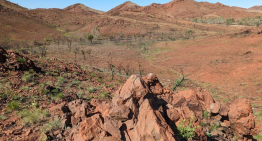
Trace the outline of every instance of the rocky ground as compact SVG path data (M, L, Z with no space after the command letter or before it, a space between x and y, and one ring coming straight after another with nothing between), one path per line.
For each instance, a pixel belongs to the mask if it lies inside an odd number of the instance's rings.
M111 140L142 141L146 140L151 141L208 140L252 140L254 135L258 134L259 128L255 121L255 119L250 102L245 99L236 99L230 103L224 103L216 102L208 91L199 88L176 93L164 88L155 74L150 73L142 77L136 75L132 75L127 79L123 77L115 75L113 79L111 75L94 68L88 70L74 63L60 61L55 58L41 58L37 56L30 56L26 54L21 55L16 52L0 48L1 87L0 96L1 103L0 106L1 113L0 118L0 136L1 140L57 140L76 141L97 140L102 141ZM126 79L126 83L122 84Z

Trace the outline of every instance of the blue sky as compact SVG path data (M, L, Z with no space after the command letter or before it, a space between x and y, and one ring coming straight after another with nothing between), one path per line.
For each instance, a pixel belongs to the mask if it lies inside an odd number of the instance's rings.
M98 10L107 11L116 6L128 0L9 0L12 2L17 3L22 6L28 8L34 9L35 8L64 8L70 5L77 3L81 3L86 5L87 6ZM205 1L213 3L219 2L230 6L237 6L247 8L251 7L255 5L262 5L262 0L205 0ZM153 3L161 3L161 4L170 2L172 0L130 0L133 2L141 6L145 6L150 4ZM195 0L198 1L204 1L202 0Z

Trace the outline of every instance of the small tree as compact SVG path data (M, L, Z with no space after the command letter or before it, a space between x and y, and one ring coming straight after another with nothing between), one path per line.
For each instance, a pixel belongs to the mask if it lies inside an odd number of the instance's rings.
M256 20L255 19L254 24L257 28L261 25L261 21L260 20Z
M232 19L226 19L226 24L229 25L233 24L235 22L234 18L230 18Z
M50 38L44 38L44 40L49 46L50 44L53 40Z
M67 38L67 43L69 51L70 53L71 51L72 40L68 39Z
M124 68L125 67L122 68L126 75L129 76L129 75L131 71L129 67L129 65L128 65Z
M100 29L97 27L96 27L92 29L92 35L97 38L98 38L98 37L100 34Z
M41 57L45 57L47 52L47 49L45 45L39 47L41 52Z
M86 60L85 55L85 51L83 50L81 50L81 52L83 55L83 59Z
M110 52L108 57L110 58L110 62L108 62L108 66L111 72L111 80L115 79L114 78L114 75L115 67L112 62L112 55Z
M195 32L192 30L187 30L186 29L185 34L186 39L189 39Z
M92 41L94 37L92 34L87 34L86 37L91 43L92 45Z
M74 51L75 55L75 62L77 65L76 56L77 52L78 54L78 49L77 47Z

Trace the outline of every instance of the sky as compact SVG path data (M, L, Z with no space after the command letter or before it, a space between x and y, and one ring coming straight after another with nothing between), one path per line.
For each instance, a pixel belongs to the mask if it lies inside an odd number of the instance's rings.
M128 0L7 0L17 4L30 9L41 8L64 8L70 5L77 3L81 3L91 8L104 11L107 11L127 1ZM236 6L245 8L249 8L256 5L262 5L262 0L204 0L204 1L208 2L213 3L219 2L226 5L231 6ZM173 0L129 0L141 6L144 6L149 5L152 3L159 3L161 4L169 2ZM197 1L203 1L203 0L194 0Z

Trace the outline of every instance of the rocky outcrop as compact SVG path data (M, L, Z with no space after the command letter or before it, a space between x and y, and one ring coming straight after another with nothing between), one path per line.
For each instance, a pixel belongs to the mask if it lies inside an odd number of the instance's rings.
M10 50L5 51L4 49L0 47L0 69L5 70L14 70L29 71L27 70L32 69L37 72L41 71L42 70L34 65L33 61L26 57L21 55L18 53L14 51Z
M209 92L198 88L194 90L188 90L177 93L173 93L163 88L157 77L151 73L141 78L135 75L130 76L126 83L116 92L114 97L111 102L92 99L90 103L82 100L76 100L69 103L63 103L50 109L51 114L60 118L63 123L68 127L64 133L67 140L76 141L96 140L100 141L104 140L117 141L121 140L132 141L178 141L190 138L203 141L212 139L219 140L231 140L235 137L242 139L250 137L255 134L253 130L255 128L254 117L250 103L244 99L235 100L229 105L222 104L213 100ZM189 132L180 128L191 128L191 136L185 136Z

